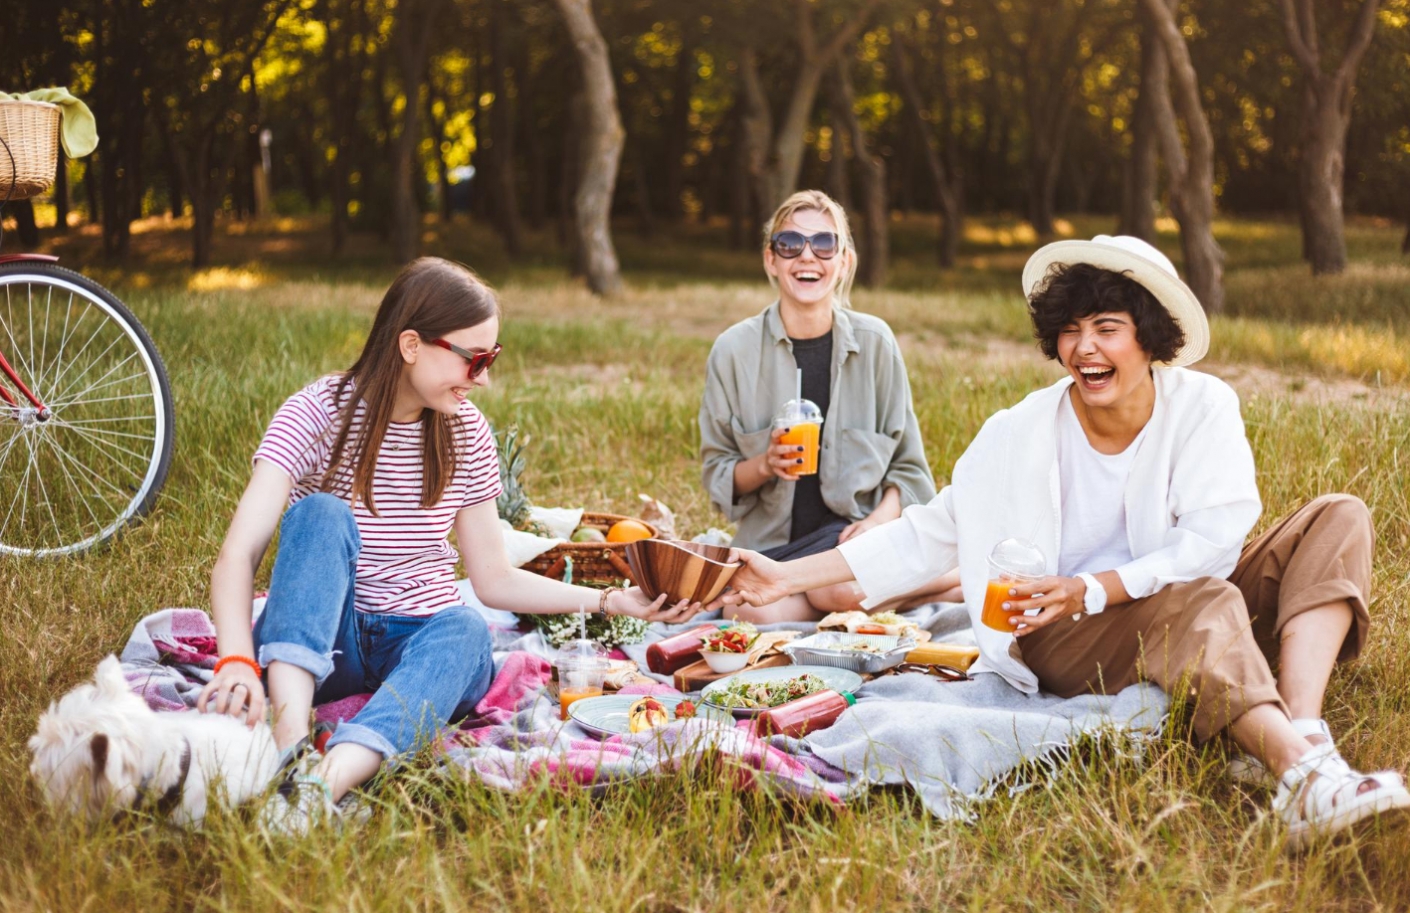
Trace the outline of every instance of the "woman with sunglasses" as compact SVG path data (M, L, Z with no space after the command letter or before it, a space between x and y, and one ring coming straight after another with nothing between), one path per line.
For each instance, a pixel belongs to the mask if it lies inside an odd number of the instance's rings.
M581 609L669 622L686 621L700 606L648 601L638 589L599 590L562 584L509 566L495 502L501 491L497 453L490 426L467 396L490 382L488 370L497 356L500 312L495 294L463 265L426 257L403 268L382 300L362 353L349 370L317 379L279 408L254 456L252 477L236 510L212 575L212 601L221 658L197 705L201 710L238 716L252 726L271 707L276 741L292 771L264 812L271 829L299 833L319 819L334 819L344 794L475 706L491 684L491 634L477 611L462 605L454 580L459 556L480 600L497 608L520 613L569 613ZM336 728L321 756L309 741L312 705L374 691L366 706ZM251 629L253 579L277 528L279 539L266 608Z
M905 365L892 331L882 319L850 310L849 293L858 263L844 208L821 191L802 191L785 200L768 222L762 265L779 298L761 313L729 328L716 340L708 360L707 377L699 415L705 487L714 506L738 526L734 543L780 560L821 553L897 516L909 505L927 502L936 493L913 408ZM773 417L795 393L800 369L803 395L824 413L817 475L794 476L802 448L781 443L782 431L771 428ZM863 597L854 584L817 589L764 607L739 606L739 617L758 623L817 619L820 613L857 609ZM873 610L907 608L957 593L955 577Z

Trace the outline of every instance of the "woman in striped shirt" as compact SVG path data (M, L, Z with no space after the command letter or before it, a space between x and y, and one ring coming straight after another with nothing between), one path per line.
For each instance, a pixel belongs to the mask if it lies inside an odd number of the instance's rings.
M495 502L501 491L496 450L488 422L467 397L472 388L489 385L488 369L498 353L499 305L493 293L468 268L443 260L425 257L409 265L394 279L381 304L361 356L348 371L318 379L280 407L255 455L251 480L239 503L212 575L212 601L221 659L198 704L204 710L243 717L251 726L265 714L267 685L276 741L296 768L265 812L269 825L284 831L304 831L316 817L335 817L341 797L454 717L472 709L489 687L493 669L489 633L478 613L460 603L454 576L457 551L447 537L453 529L466 571L478 596L488 605L519 613L568 613L582 608L673 623L688 620L701 606L648 601L639 589L602 591L568 585L513 568L506 557ZM308 750L312 705L370 691L375 692L364 708L337 728L321 758ZM277 528L281 532L266 608L251 630L252 580Z

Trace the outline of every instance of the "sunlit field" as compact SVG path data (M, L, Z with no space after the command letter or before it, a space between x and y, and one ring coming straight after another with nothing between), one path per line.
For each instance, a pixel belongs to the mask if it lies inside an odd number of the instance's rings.
M1404 828L1385 827L1299 857L1285 857L1266 793L1225 779L1223 745L1193 746L1180 719L1141 762L1081 751L1051 788L999 794L972 823L934 821L907 792L880 790L839 811L741 790L715 766L589 796L548 784L526 795L506 795L440 775L425 757L381 785L369 823L296 843L265 844L245 814L218 815L196 836L146 820L88 829L48 813L28 775L25 743L44 704L89 674L144 614L166 606L206 606L208 575L264 426L282 399L321 373L351 364L394 268L373 238L356 237L344 259L329 259L322 225L306 220L233 226L216 238L216 266L192 275L180 226L159 220L139 224L130 265L102 263L93 235L76 230L53 249L118 292L150 330L171 371L178 434L172 475L152 517L100 553L38 564L0 558L0 805L8 822L0 862L0 908L19 910L335 910L410 909L667 911L796 909L1395 910L1410 908L1410 848ZM1410 765L1410 610L1410 354L1410 260L1397 253L1403 227L1354 221L1347 230L1352 266L1343 276L1314 280L1299 259L1296 223L1239 221L1216 226L1228 255L1228 314L1215 320L1209 369L1240 390L1266 508L1260 528L1314 495L1345 490L1370 504L1378 533L1372 634L1365 658L1334 676L1326 712L1347 759L1364 770ZM772 300L754 250L728 250L724 226L684 226L643 238L628 221L616 230L629 288L618 300L596 301L566 274L551 225L533 235L526 260L509 262L494 237L475 225L426 223L426 250L465 260L498 286L505 306L504 353L478 403L496 425L517 424L531 439L525 484L536 503L636 513L638 491L669 503L686 535L720 524L700 488L696 414L709 345L718 332ZM1017 275L1036 240L1010 219L975 219L954 271L933 266L935 224L918 216L896 222L891 287L854 292L855 307L885 317L902 340L929 460L941 481L987 415L1057 376L1032 345ZM1105 219L1069 217L1059 227L1077 238L1112 229ZM1178 261L1178 237L1170 225L1160 243Z

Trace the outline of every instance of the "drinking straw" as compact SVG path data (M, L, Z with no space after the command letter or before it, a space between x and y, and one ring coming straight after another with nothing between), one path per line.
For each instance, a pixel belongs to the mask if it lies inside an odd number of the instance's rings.
M801 368L798 368L796 372L796 387L795 400L802 402L802 392L803 372Z
M580 602L579 611L579 619L580 635L581 639L585 641L587 640L586 626L586 615L585 608Z

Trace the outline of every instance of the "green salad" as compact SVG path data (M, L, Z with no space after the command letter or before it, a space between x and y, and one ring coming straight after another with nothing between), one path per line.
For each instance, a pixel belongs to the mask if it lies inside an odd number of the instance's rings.
M712 692L708 698L708 702L724 708L762 709L776 707L802 697L828 689L826 683L817 675L806 673L789 679L759 682L752 682L736 679L721 689Z

